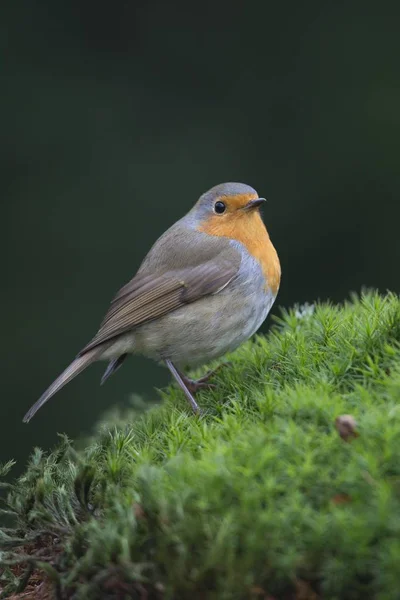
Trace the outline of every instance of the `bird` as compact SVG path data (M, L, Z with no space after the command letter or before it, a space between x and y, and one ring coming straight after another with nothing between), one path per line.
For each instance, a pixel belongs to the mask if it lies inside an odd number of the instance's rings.
M255 333L266 318L276 298L280 286L281 272L280 262L259 211L265 201L251 186L242 183L230 182L214 186L203 194L185 216L173 224L153 245L134 276L114 297L96 334L70 364L42 395L26 414L23 421L28 423L38 410L59 390L95 361L107 361L108 365L102 378L102 384L119 369L129 354L140 354L165 364L181 389L195 414L200 414L200 409L195 399L196 392L211 385L209 381L214 370L195 382L184 374L185 369L201 366L234 350Z

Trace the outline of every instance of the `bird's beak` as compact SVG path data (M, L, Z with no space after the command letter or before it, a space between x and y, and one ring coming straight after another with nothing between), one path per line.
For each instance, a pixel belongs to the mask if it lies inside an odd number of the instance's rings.
M243 207L246 211L255 209L256 208L257 208L267 200L264 198L257 198L250 201Z

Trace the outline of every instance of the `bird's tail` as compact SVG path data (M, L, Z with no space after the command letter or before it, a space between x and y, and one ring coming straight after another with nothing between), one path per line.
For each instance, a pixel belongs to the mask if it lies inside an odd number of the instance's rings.
M128 355L127 354L123 354L118 357L110 361L101 379L101 385L103 385L111 375L115 373L121 366L124 361Z
M29 410L23 418L23 422L28 423L38 410L56 393L93 362L95 362L104 351L104 346L100 347L96 347L82 355L77 357L49 387L42 395L39 399Z

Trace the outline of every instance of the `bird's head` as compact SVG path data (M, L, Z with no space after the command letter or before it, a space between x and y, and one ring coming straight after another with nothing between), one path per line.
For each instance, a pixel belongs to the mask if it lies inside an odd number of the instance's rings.
M249 234L253 233L257 236L257 228L260 227L265 231L259 212L260 206L265 202L265 198L260 198L255 190L246 184L238 183L223 183L212 188L201 196L190 213L191 217L195 219L198 230L214 235L229 237L236 239L239 230L247 229Z

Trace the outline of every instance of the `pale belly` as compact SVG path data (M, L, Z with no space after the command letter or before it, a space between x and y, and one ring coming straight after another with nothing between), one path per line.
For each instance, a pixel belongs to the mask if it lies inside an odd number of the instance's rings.
M258 264L251 258L245 259L236 279L219 293L209 296L187 305L161 318L138 327L133 331L120 337L104 354L102 358L112 358L126 352L142 354L157 361L169 359L180 367L201 365L235 349L255 333L267 316L275 300L275 295L265 290L265 282Z

